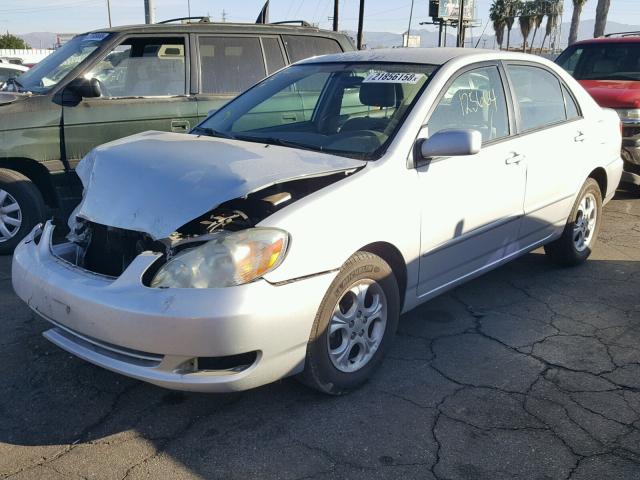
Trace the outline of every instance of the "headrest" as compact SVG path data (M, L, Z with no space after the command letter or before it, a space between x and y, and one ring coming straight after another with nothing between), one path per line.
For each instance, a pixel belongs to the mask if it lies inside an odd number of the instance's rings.
M396 105L396 97L395 84L391 83L362 83L360 89L359 96L360 102L364 105L382 107L392 107Z

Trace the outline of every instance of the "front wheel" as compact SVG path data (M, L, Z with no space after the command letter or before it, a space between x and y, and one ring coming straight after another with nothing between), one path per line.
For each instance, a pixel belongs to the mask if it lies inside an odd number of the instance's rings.
M315 319L308 346L304 372L299 377L303 383L322 392L334 395L344 394L356 388L366 381L380 364L397 328L400 310L399 290L395 276L389 265L379 256L366 252L357 252L345 264L325 295Z
M561 237L545 246L545 252L553 262L565 266L573 266L583 263L590 255L599 231L602 215L602 197L599 186L594 179L589 178L582 187Z

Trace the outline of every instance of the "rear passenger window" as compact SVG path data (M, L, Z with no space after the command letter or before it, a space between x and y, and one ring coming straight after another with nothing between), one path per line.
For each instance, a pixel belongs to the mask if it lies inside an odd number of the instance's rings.
M568 120L572 120L581 117L580 113L576 103L573 97L569 92L567 88L563 84L562 91L564 96L566 108L566 115Z
M531 66L509 65L507 67L512 83L520 116L521 127L524 132L547 126L566 120L565 105L560 83L557 77L551 73L541 68Z
M201 89L202 93L221 94L231 94L241 92L259 81L266 76L260 41L258 37L199 37L199 51L201 67Z
M297 36L285 35L283 37L289 57L292 63L307 58L322 55L343 52L337 41L327 38L311 36Z
M263 37L262 41L268 73L271 74L285 66L285 63L278 39L271 37Z
M480 131L484 142L502 138L509 136L509 125L505 93L497 67L493 66L480 68L461 74L449 87L433 112L427 124L429 137L441 130L450 129L471 129Z

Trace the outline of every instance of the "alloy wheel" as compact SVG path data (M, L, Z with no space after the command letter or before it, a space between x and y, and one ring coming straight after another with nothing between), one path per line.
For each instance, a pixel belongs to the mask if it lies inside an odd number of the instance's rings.
M22 211L18 203L14 197L6 191L0 188L0 243L5 242L13 238L19 232L22 222Z
M595 197L593 193L587 192L580 202L574 223L573 232L573 238L575 247L577 251L581 252L588 248L593 238L595 229L597 224L597 205Z
M327 337L327 345L330 359L336 369L346 373L351 373L359 370L369 363L378 349L384 337L387 321L387 298L382 288L375 280L363 279L353 283L336 304L329 325L329 333Z

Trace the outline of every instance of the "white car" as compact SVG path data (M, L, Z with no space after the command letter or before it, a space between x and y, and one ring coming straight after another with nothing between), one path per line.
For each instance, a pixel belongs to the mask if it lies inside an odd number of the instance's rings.
M7 62L5 63L0 62L0 89L10 78L16 78L29 69L28 67Z
M103 368L166 387L185 390L220 392L244 390L296 374L309 385L333 395L351 390L372 375L392 340L400 314L460 284L542 245L551 259L566 266L585 262L597 237L603 204L612 198L622 173L620 125L616 112L600 108L568 74L549 61L529 55L467 49L380 49L318 57L289 66L254 86L205 120L189 134L146 132L98 147L85 157L77 169L84 186L84 197L71 218L68 242L52 243L54 224L36 227L16 249L13 260L13 285L18 295L38 314L54 325L43 335L62 348Z

